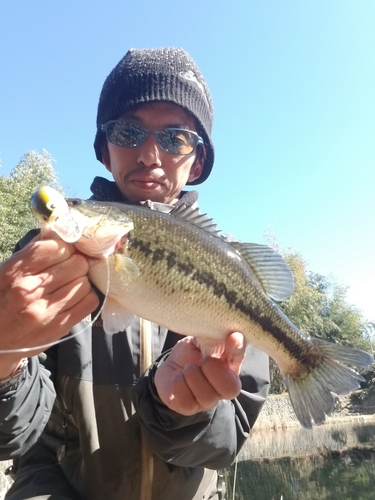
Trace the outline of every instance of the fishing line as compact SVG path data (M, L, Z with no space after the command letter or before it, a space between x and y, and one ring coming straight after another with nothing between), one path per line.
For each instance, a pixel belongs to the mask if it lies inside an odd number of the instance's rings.
M106 290L104 294L103 302L97 314L91 320L88 324L77 332L73 334L69 334L62 338L52 342L36 346L20 348L16 349L0 349L0 354L13 353L23 353L34 350L44 350L48 348L61 343L72 339L76 337L81 334L93 325L97 320L102 312L108 297L110 281L110 271L109 262L107 258L106 261L107 279L107 283ZM99 243L94 236L90 236L97 245L100 250L103 250ZM83 237L89 237L84 235L83 235Z
M235 500L236 486L237 476L238 460L238 456L237 454L235 461L234 475L233 482L233 493L232 500Z

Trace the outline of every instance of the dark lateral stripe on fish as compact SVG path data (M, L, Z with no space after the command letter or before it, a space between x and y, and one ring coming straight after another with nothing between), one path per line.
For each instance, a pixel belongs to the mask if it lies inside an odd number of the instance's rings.
M225 283L217 281L213 273L196 270L192 262L179 262L177 253L173 252L167 253L165 249L159 248L153 250L150 243L135 238L131 240L131 247L137 248L141 252L147 257L151 257L153 263L159 262L165 260L170 271L173 267L177 267L178 271L200 284L212 289L214 295L219 298L224 296L228 305L235 308L252 319L261 326L264 331L271 333L282 346L289 352L291 356L298 360L302 360L306 357L306 353L300 345L291 338L280 328L272 322L271 318L263 314L261 308L255 305L247 304L240 300L236 291L228 289Z
M271 318L263 314L262 309L255 305L245 304L243 301L238 299L237 291L228 291L225 283L215 280L214 273L195 271L192 277L192 279L211 288L213 291L214 295L220 298L224 296L229 306L235 308L252 319L255 322L260 325L263 330L272 334L273 336L295 359L300 360L305 357L306 353L294 340L286 335L285 332L272 322Z

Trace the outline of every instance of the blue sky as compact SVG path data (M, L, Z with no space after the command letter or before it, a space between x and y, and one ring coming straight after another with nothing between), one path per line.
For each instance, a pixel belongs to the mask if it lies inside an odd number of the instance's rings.
M129 48L182 46L193 56L204 74L212 93L215 109L214 140L216 151L215 167L209 180L199 188L201 205L217 222L220 228L244 241L264 242L264 234L271 230L280 246L300 252L311 271L335 278L339 283L349 286L348 300L362 310L367 319L375 319L375 91L375 2L371 0L257 0L163 2L112 0L108 2L93 0L0 0L0 142L1 174L6 176L28 150L47 150L55 159L60 181L70 196L89 197L89 184L95 175L106 175L104 168L95 158L93 148L97 102L104 79Z

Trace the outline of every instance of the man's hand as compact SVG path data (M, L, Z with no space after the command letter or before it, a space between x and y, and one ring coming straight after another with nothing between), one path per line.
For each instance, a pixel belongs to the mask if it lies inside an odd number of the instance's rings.
M49 239L42 239L38 237L0 266L0 350L11 350L36 347L51 343L65 336L73 326L94 310L98 304L98 299L87 278L88 264L84 257L75 253L74 247L61 240ZM41 349L23 353L0 354L0 379L7 377L16 369L20 359L24 356L37 354Z
M187 337L179 341L174 347L165 362L155 371L155 386L162 401L171 409L186 416L212 409L222 399L232 399L238 396L241 389L239 374L244 357L246 344L242 335L236 332L229 335L225 341L224 350L220 357L209 357L203 358L201 352L194 342L193 337Z

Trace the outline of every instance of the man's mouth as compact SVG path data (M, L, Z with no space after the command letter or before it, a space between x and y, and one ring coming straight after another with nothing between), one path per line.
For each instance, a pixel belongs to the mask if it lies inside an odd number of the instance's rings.
M159 181L155 179L149 179L151 178L143 179L139 179L135 178L137 179L132 179L130 182L134 185L140 188L152 189L157 187L163 184Z

